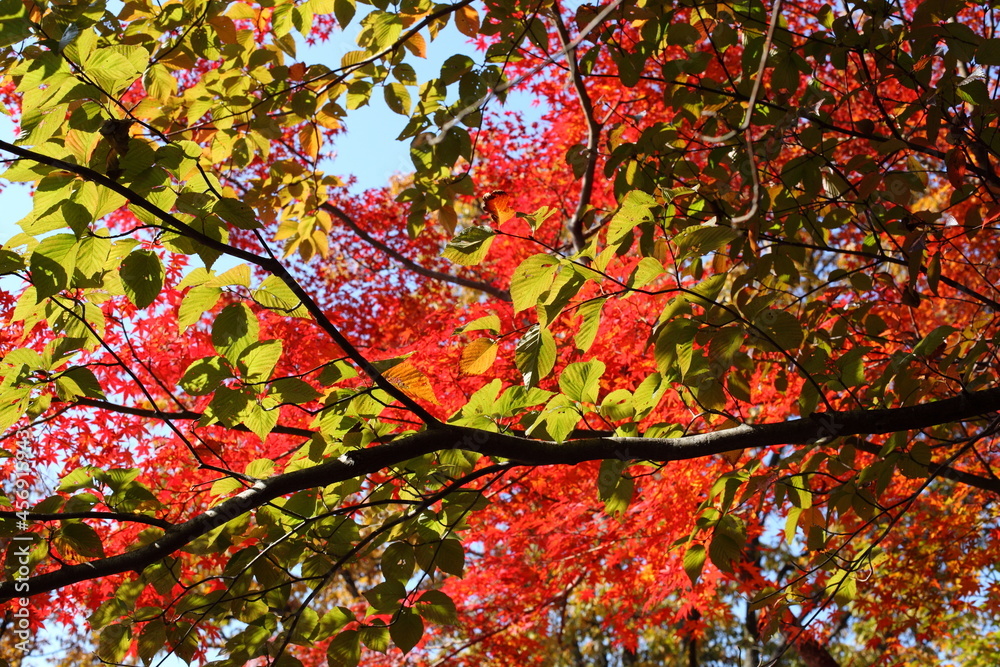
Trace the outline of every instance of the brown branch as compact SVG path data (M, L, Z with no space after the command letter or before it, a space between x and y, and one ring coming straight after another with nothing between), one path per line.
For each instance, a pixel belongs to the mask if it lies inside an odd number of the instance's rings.
M368 244L392 258L411 271L428 278L450 283L483 292L503 301L510 302L511 298L509 292L498 288L490 284L432 270L418 264L383 242L373 237L364 230L344 211L330 202L325 202L319 207L334 216L346 225L359 237Z
M977 420L1000 409L1000 387L917 405L896 408L814 413L808 417L781 422L753 425L745 424L734 428L676 438L606 437L555 443L449 425L411 435L392 443L359 450L310 468L296 470L264 480L198 516L167 530L159 539L128 552L77 565L70 565L23 580L0 582L0 602L23 595L25 583L28 595L40 594L80 582L129 571L140 571L222 524L279 497L306 489L320 487L371 474L417 457L444 450L457 449L509 460L520 466L570 465L605 459L664 462L695 459L738 449L784 445L810 445L837 437L891 433Z
M932 461L927 467L934 472L934 476L943 478L987 491L1000 494L1000 480L981 476L954 468L946 463L940 463ZM882 447L864 440L860 440L852 443L858 449L877 456L881 451Z
M594 107L580 74L576 57L578 43L572 40L561 16L559 5L553 7L553 18L561 48L566 52L568 74L576 92L587 124L586 163L581 185L577 206L569 225L575 250L580 253L586 246L586 236L584 232L584 221L592 196L598 156L598 145L601 128L595 117Z
M908 267L908 262L903 259L892 257L883 253L875 253L857 250L839 248L785 239L768 234L761 234L761 239L765 240L774 245L784 245L865 258ZM946 276L942 275L938 280L942 283L973 299L981 302L995 311L1000 313L1000 302L978 292L964 284ZM927 274L927 269L922 263L919 270L921 274Z

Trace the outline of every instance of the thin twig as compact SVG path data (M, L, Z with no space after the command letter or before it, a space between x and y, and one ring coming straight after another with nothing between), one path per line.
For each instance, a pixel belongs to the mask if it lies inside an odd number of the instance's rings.
M484 282L469 279L429 269L416 263L398 251L372 236L358 225L351 216L335 205L329 202L325 202L319 207L334 216L346 225L359 237L368 244L392 258L411 271L428 278L453 284L483 292L503 301L511 302L510 293Z

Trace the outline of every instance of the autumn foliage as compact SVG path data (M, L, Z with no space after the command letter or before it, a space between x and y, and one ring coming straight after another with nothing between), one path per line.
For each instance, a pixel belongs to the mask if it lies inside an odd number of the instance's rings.
M864 665L985 664L998 643L1000 529L997 525L1000 321L997 13L987 5L958 1L761 4L611 0L602 4L319 0L87 3L0 1L0 94L20 133L0 140L4 183L29 183L34 208L0 250L0 463L1 665L55 650L63 664L156 664L169 655L197 665ZM365 108L383 104L398 115L413 166L378 189L351 188L351 173L330 173L328 158ZM424 79L413 66L435 40L458 31L477 54L445 56ZM339 63L309 59L342 31L357 39ZM541 111L537 123L504 100L512 89L529 93Z

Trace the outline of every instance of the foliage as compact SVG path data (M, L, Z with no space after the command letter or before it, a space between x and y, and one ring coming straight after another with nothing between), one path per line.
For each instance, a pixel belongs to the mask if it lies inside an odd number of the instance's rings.
M150 665L170 654L195 665L444 664L922 664L943 659L979 665L999 620L996 429L1000 428L997 119L999 44L993 7L959 0L849 4L612 0L601 5L505 0L435 4L428 1L118 2L0 2L0 96L21 130L15 141L0 140L6 181L31 185L34 208L0 252L2 492L4 656L64 629L76 642L67 660ZM349 177L322 170L346 124L367 106L384 104L399 116L414 168L383 188L353 193ZM431 41L454 29L476 44L477 58L452 54L418 78ZM306 45L356 31L358 44L337 63L308 63ZM534 125L502 104L510 89L528 90L543 109ZM21 647L17 613L28 608L32 641Z

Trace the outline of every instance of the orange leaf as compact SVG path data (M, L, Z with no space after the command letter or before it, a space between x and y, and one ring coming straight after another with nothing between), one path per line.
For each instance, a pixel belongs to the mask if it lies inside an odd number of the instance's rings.
M427 376L408 361L405 360L384 372L384 377L392 384L411 396L423 399L435 404L439 403Z
M498 348L497 343L489 338L483 337L475 340L463 350L460 366L461 371L466 374L475 375L482 374L492 367L497 356Z
M467 5L458 9L455 13L455 21L457 29L464 35L471 37L477 37L480 26L480 19L477 10Z
M302 151L311 159L316 161L319 149L319 134L313 125L309 124L303 126L299 131L298 135L300 144Z
M483 197L483 204L485 211L489 214L496 225L502 224L513 217L516 213L512 207L510 201L510 195L504 191L500 190L496 190L489 193Z
M427 46L426 41L422 35L418 32L413 34L403 45L408 50L415 56L422 58L427 58Z
M743 453L744 453L745 449L738 449L721 453L722 458L726 460L729 464L735 466L738 462Z
M447 205L438 210L437 215L438 221L447 232L449 235L453 235L457 226L458 220L457 213L454 207L455 206Z

